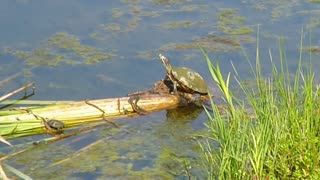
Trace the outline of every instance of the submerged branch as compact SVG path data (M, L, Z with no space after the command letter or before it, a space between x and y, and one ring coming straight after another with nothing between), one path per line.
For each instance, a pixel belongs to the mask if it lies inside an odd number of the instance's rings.
M35 94L34 93L34 82L30 83L28 83L28 84L17 89L13 91L12 92L0 97L0 102L5 100L23 91L27 92L26 91L28 90L26 89L32 88L32 92L31 95ZM27 96L27 95L25 92L25 96Z

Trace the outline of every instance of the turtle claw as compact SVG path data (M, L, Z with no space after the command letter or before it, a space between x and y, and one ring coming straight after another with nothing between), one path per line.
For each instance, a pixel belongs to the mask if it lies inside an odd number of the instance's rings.
M146 115L147 113L147 112L138 106L137 103L140 99L140 96L131 96L128 101L128 102L131 106L134 111L141 115Z

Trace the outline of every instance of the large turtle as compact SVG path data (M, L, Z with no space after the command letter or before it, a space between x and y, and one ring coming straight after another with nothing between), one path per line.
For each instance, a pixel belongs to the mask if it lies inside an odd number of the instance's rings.
M166 77L170 79L173 84L173 93L177 92L177 87L183 91L189 93L194 94L207 95L208 93L208 88L207 84L203 78L198 73L191 69L184 67L176 67L171 65L166 57L159 53L159 57L165 67L167 71Z

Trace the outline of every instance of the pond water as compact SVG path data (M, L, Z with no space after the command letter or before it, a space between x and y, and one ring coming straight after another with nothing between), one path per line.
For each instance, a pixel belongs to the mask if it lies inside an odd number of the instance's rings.
M278 38L283 37L289 69L294 73L299 59L300 38L304 38L303 42L306 47L312 46L315 52L312 56L314 69L320 68L319 53L320 39L320 3L294 0L290 1L278 0L265 1L259 0L228 1L194 0L124 0L118 1L84 0L54 1L44 0L40 1L30 0L1 0L0 5L0 80L21 71L23 75L0 88L0 93L4 94L33 80L36 84L36 93L30 100L78 100L122 97L129 93L151 88L154 83L164 77L165 70L158 58L159 52L168 57L174 65L190 67L202 75L215 92L216 88L210 76L204 59L198 46L206 48L213 60L218 56L223 74L233 72L231 61L245 80L250 80L250 69L244 51L251 61L254 62L258 37L263 70L267 76L270 72L270 64L269 49L272 53L273 61L279 62ZM204 124L208 121L205 113L198 110L183 109L177 111L159 112L145 116L119 120L120 129L108 124L99 127L92 131L53 143L40 145L22 154L8 160L7 163L36 179L141 179L188 179L185 167L190 167L191 178L201 179L207 177L201 167L201 152L195 137L207 133ZM48 135L15 139L12 143L30 142ZM303 55L303 63L309 63L309 55L306 51ZM259 36L256 35L259 24ZM320 82L316 72L316 81Z

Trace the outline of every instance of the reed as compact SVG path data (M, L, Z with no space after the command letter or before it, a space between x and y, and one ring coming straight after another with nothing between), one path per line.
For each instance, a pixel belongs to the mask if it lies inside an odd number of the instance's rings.
M264 77L261 68L259 54L259 49L257 44L255 67L249 63L252 68L255 80L255 87L250 87L243 83L240 76L235 68L235 79L240 88L244 92L245 97L235 97L229 88L230 73L225 81L219 69L219 64L213 65L207 53L203 49L203 53L206 60L213 79L218 85L224 95L224 99L229 108L227 116L218 111L216 105L212 103L212 112L206 111L209 118L207 127L210 132L206 142L199 143L202 149L204 159L203 163L208 179L318 179L320 175L319 164L320 166L320 145L319 130L320 110L319 87L314 87L314 73L311 65L306 70L301 67L302 57L300 54L299 64L294 77L290 76L286 62L285 49L282 45L282 41L280 38L279 43L280 55L279 59L280 63L279 67L276 66L271 53L270 54L272 73L271 77Z

